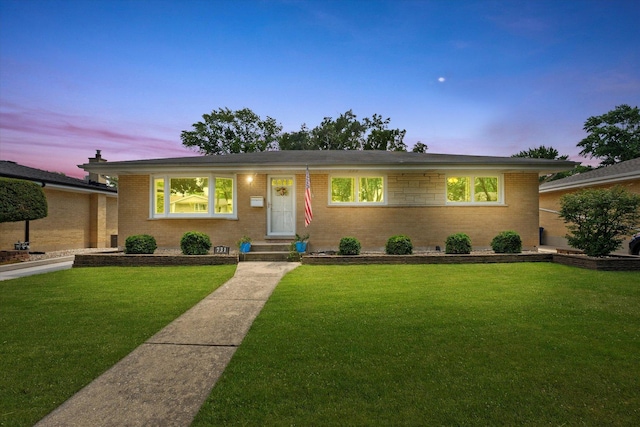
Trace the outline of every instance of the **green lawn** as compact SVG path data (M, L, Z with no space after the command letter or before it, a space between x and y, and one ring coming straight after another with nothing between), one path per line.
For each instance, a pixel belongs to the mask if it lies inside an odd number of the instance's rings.
M177 317L234 275L235 265L207 267L96 268L74 269L0 282L0 426L29 426L33 424Z
M640 273L598 272L545 263L521 264L374 266L303 266L288 274L276 289L199 414L194 425L537 425L640 425Z

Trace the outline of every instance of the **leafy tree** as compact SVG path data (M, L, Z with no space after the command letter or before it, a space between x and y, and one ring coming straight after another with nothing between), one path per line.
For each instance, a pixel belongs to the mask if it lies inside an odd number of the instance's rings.
M310 131L304 123L298 132L286 132L282 134L279 138L278 144L280 150L311 150L315 148L311 140L311 136Z
M640 196L629 192L620 186L609 189L586 189L576 193L565 194L561 199L560 217L564 219L569 231L567 237L569 245L575 248L583 250L588 256L601 257L606 256L620 247L624 236L631 235L640 223Z
M321 123L310 132L311 149L328 150L375 150L406 151L406 146L403 141L406 131L397 129L389 129L390 118L384 119L379 115L375 114L370 118L365 118L361 122L350 109L337 118L325 117Z
M530 158L550 159L555 160L567 160L569 156L567 155L559 155L559 152L555 148L542 145L539 147L521 151L518 153L511 156L511 157ZM579 165L567 171L541 176L539 180L541 182L547 182L556 180L570 176L579 173L585 172L591 170L592 166L585 166Z
M21 180L5 178L0 178L0 223L5 222L11 222L35 220L48 216L48 206L45 194L41 186L33 182Z
M363 144L361 149L368 150L405 151L406 151L406 144L404 144L403 140L407 130L393 129L387 129L391 118L383 119L381 115L374 114L371 119L367 118L363 120L365 128L369 131Z
M551 159L564 160L568 160L568 155L564 155L560 156L558 151L555 148L542 145L539 147L521 151L518 153L511 156L511 157L530 158Z
M357 120L357 116L350 110L340 115L336 120L326 116L321 123L311 131L312 144L315 149L326 150L356 150L361 148L361 143L366 129L364 125Z
M417 142L414 146L412 150L412 152L417 153L423 153L427 152L428 148L429 147L425 144L421 142Z
M221 108L203 116L203 121L192 124L194 130L181 132L181 139L184 146L195 149L201 153L209 155L213 154L218 155L222 154L256 152L277 149L277 140L283 127L277 123L274 118L268 117L264 120L248 108L235 111L225 108Z
M601 159L601 167L640 157L640 108L623 104L602 115L589 117L586 121L583 128L589 135L576 145L582 148L581 155L587 155L591 158Z

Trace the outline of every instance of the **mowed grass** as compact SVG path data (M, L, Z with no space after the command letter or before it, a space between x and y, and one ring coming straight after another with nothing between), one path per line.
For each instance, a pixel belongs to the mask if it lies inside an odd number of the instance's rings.
M32 425L169 323L233 276L236 266L209 266L205 267L98 268L74 269L0 282L0 426L28 426Z
M640 425L640 273L598 272L545 263L525 264L373 266L303 266L286 275L273 294L198 415L194 425L448 425L465 426L488 425Z

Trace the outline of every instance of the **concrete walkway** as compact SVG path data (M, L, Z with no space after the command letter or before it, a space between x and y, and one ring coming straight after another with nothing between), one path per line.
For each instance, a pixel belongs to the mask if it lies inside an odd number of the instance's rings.
M297 267L299 263L271 262L239 262L235 276L195 306L147 341L39 422L36 426L189 426L269 297L284 274Z
M39 274L47 273L60 270L69 269L73 267L74 256L65 256L67 257L54 258L36 261L30 261L12 264L0 265L0 281Z

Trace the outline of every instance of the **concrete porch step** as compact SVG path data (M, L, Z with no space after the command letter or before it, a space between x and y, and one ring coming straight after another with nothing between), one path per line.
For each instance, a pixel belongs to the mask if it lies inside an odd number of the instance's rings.
M241 253L238 258L240 262L249 261L260 261L279 262L288 261L289 251L259 251L253 252L253 245L252 247L252 251L244 254Z
M289 249L291 242L286 241L284 242L257 242L251 244L251 248L249 253L254 252L289 252Z

